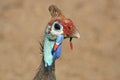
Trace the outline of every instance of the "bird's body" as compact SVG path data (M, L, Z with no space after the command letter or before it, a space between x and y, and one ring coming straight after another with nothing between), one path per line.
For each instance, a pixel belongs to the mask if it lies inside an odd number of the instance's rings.
M60 57L62 48L62 43L64 39L69 38L70 38L70 45L72 45L72 38L79 38L80 36L72 21L72 20L65 18L65 17L62 13L60 9L58 9L55 5L51 5L49 8L49 12L51 13L52 19L49 21L45 30L44 38L43 42L41 46L42 48L42 52L43 56L42 61L40 68L38 72L34 78L34 80L56 80L55 75L55 63L56 59L58 59Z

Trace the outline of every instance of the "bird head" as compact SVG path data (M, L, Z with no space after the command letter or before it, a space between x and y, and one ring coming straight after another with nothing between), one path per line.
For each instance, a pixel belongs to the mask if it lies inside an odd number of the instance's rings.
M67 18L62 14L61 10L54 5L50 5L52 6L49 6L49 11L52 17L52 18L48 23L45 31L44 42L44 47L43 49L45 65L47 68L47 64L49 66L51 66L54 61L55 60L59 58L61 53L61 49L62 47L61 45L63 40L65 39L69 39L70 43L71 50L73 48L72 43L72 39L75 38L80 38L80 35L74 24L71 19Z
M49 7L49 11L52 17L52 19L48 22L48 26L47 27L46 32L49 36L49 39L54 40L56 39L58 35L63 35L64 37L64 39L69 38L71 39L69 39L70 41L70 46L72 50L72 39L75 38L80 38L80 36L79 32L75 26L72 20L67 18L62 14L61 10L54 5L52 5Z

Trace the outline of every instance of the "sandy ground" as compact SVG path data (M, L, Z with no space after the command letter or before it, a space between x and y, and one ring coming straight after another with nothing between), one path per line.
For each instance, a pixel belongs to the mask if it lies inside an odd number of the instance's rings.
M74 50L71 51L69 47L69 42L70 41L66 40L63 42L63 46L62 55L60 59L56 61L56 72L57 80L120 80L120 0L0 0L0 80L31 80L34 76L41 61L41 56L39 47L39 41L42 40L44 30L47 23L50 19L50 15L48 11L48 6L52 4L54 4L61 8L66 17L71 18L76 26L79 30L81 34L81 39L77 40L77 39L73 41L74 46Z

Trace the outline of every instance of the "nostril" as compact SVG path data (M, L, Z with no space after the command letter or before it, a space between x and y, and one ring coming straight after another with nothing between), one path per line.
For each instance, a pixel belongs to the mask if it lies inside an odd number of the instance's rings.
M60 25L59 24L55 24L54 26L55 30L60 30Z

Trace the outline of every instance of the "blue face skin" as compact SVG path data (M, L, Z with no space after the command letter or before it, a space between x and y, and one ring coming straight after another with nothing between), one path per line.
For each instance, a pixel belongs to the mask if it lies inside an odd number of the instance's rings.
M50 27L49 29L49 26L47 27L46 32L44 38L44 46L43 51L44 57L45 67L47 67L51 66L54 61L60 57L61 53L62 45L61 45L64 38L64 35L62 35L63 31L62 33L63 29L63 26L61 24L60 25L58 21L54 22L54 24L52 26L52 30L49 34ZM56 47L58 48L54 50L54 45L57 44L58 46ZM57 28L55 28L55 24L59 24L57 26Z
M62 35L58 35L56 40L55 44L59 44L58 48L54 51L54 49L52 49L53 59L54 60L58 59L60 57L62 48L62 45L61 45L64 38L64 36Z

